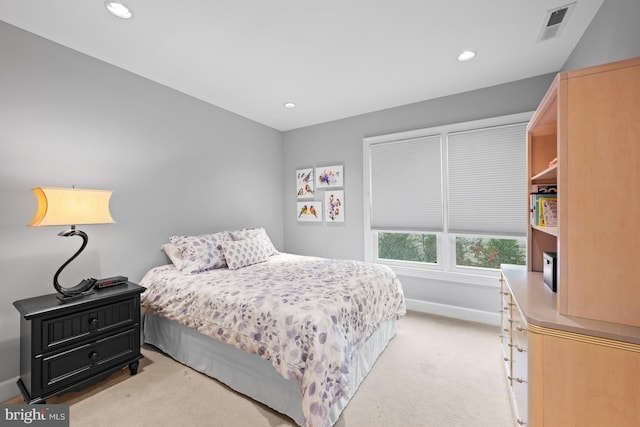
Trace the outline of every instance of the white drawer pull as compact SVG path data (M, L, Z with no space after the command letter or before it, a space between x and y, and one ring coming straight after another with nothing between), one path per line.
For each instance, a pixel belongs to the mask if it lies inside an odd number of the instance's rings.
M527 352L525 351L527 350L522 347L521 346L510 343L507 345L510 347L516 347L516 350L519 352Z
M517 378L509 376L507 378L512 381L515 381L519 383L526 383L526 381L521 378Z

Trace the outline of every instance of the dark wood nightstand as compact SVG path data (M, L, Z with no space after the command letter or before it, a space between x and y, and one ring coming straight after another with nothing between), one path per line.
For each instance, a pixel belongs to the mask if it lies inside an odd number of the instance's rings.
M81 389L104 379L114 372L128 365L131 375L135 375L141 358L140 347L140 294L146 289L128 281L126 284L98 289L91 295L64 302L57 299L57 293L16 301L12 303L21 314L20 333L20 377L18 384L26 403L45 403L45 399L69 391Z

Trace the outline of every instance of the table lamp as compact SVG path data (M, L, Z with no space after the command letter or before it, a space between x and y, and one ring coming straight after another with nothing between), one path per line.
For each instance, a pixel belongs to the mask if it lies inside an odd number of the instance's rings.
M54 275L53 283L54 287L59 294L57 298L63 301L91 294L95 283L95 279L84 279L76 286L65 288L59 284L58 278L63 269L77 257L85 248L89 239L86 233L75 228L77 224L101 224L114 222L109 211L109 202L112 191L102 190L67 188L34 188L32 190L37 200L37 210L35 216L28 225L32 227L65 225L70 226L70 229L60 232L58 236L80 236L83 240L80 249L64 263Z

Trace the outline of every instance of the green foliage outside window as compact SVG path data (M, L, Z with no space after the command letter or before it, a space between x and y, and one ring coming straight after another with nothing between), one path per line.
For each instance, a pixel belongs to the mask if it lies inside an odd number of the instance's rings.
M456 236L456 266L491 268L498 269L502 263L507 264L526 265L526 247L524 238L500 239L501 238L467 237ZM434 234L380 232L378 236L378 258L383 259L432 263L437 263L437 240Z
M378 257L381 259L412 261L430 263L437 263L437 244L436 235L432 234L396 233L378 233Z
M492 268L500 269L500 264L507 264L526 265L526 248L524 239L505 239L473 237L456 237L456 266L462 266Z

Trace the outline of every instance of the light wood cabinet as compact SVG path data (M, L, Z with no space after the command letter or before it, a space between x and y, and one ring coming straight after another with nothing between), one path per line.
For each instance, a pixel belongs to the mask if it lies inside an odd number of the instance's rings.
M536 427L613 425L623 427L640 426L640 269L637 259L640 253L640 57L558 74L527 127L527 184L556 184L558 192L558 227L529 226L527 232L528 253L527 268L502 265L503 330L508 324L508 334L503 333L503 358L518 424ZM553 293L543 282L543 252L557 252L557 293ZM504 311L504 299L510 300L509 312ZM522 331L515 330L515 323L522 325ZM557 156L557 165L548 165ZM509 345L504 343L508 335Z
M640 271L637 260L640 245L640 57L628 60L558 74L528 126L527 164L529 183L557 183L559 228L528 227L529 250L528 265L532 271L542 271L542 251L558 252L558 311L563 314L636 326L640 326ZM549 161L558 157L557 167L548 168Z
M627 345L623 342L551 329L531 327L529 333L541 347L535 349L540 356L541 361L531 374L539 385L539 390L532 390L532 397L538 396L539 405L529 418L531 426L559 427L574 426L604 426L631 427L640 425L640 346Z
M533 427L599 427L603 426L636 427L640 425L640 328L632 326L562 315L556 310L556 295L543 284L542 273L527 271L523 266L502 265L502 303L511 302L502 307L503 324L508 331L503 331L503 357L508 387L514 408L515 424Z

